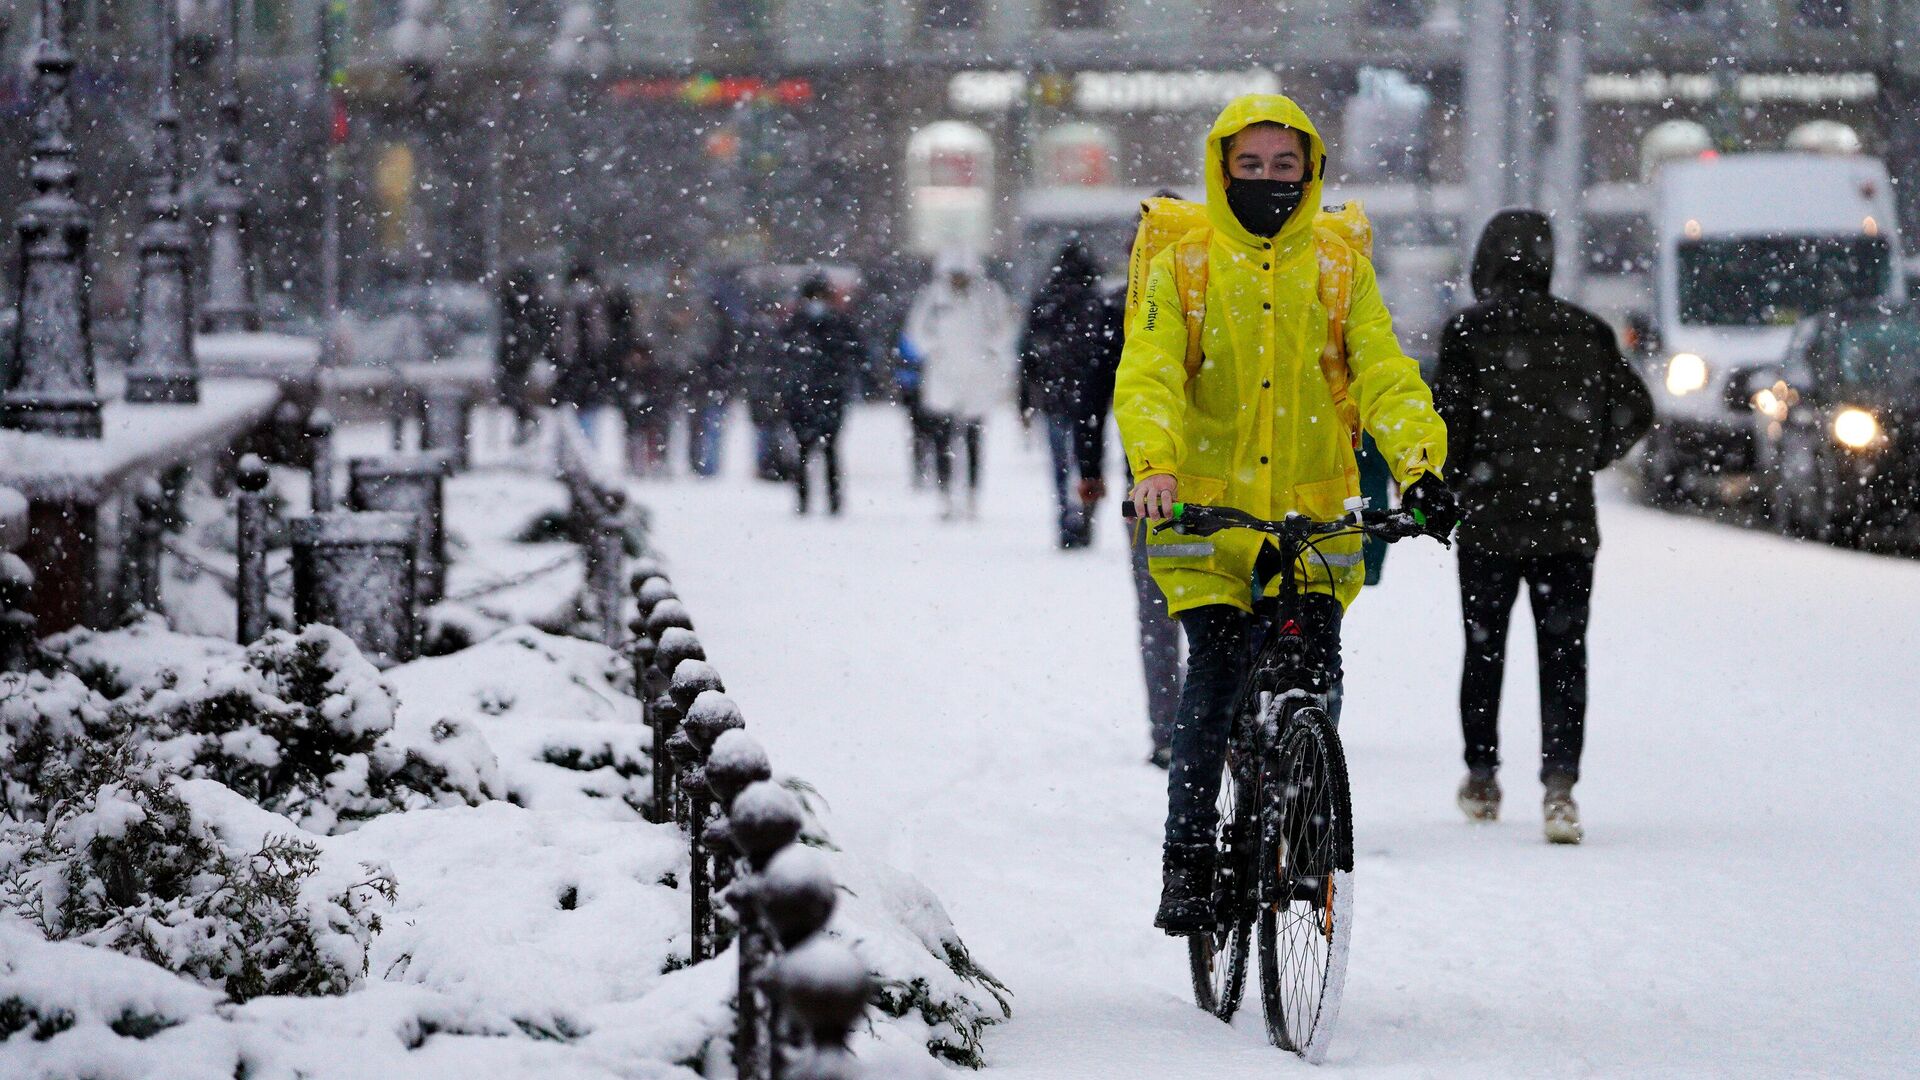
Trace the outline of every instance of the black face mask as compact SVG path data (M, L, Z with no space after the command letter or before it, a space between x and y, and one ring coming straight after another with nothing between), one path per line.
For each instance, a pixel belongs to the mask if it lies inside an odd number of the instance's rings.
M1263 179L1246 179L1234 178L1226 189L1227 204L1235 216L1248 231L1258 236L1271 237L1277 234L1298 208L1304 198L1306 182Z

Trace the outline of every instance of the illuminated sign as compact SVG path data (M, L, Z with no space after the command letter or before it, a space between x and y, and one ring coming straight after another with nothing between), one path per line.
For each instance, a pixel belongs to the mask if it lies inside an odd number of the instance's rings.
M775 103L791 106L809 102L814 96L812 84L805 78L768 79L752 76L718 78L702 75L686 78L636 78L620 80L612 85L608 93L616 100L670 101L677 100L699 107L729 107L743 103Z
M1839 72L1835 73L1745 73L1734 78L1733 90L1738 100L1745 102L1839 102L1872 100L1880 91L1879 79L1873 72ZM1584 86L1587 99L1594 101L1622 104L1658 104L1670 101L1708 101L1720 95L1723 76L1703 73L1667 73L1652 70L1632 73L1598 73L1589 75Z
M1028 99L1043 98L1047 104L1069 104L1083 112L1169 111L1216 108L1247 93L1276 93L1280 91L1279 77L1270 70L1254 69L1237 71L1091 71L1075 73L1070 79L1071 94L1062 92L1060 76L1030 76L1020 71L972 71L956 73L949 81L948 96L951 107L962 112L996 112L1010 110Z

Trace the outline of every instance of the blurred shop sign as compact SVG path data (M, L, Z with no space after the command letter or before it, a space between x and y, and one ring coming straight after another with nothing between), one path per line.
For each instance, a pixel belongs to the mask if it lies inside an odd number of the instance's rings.
M1246 93L1279 93L1279 78L1272 70L1132 71L1085 71L1067 75L1030 76L1020 71L993 70L960 72L950 77L948 91L950 107L963 112L1006 112L1028 101L1073 108L1085 112L1120 112L1158 110L1215 109Z
M1733 90L1739 100L1748 102L1839 102L1872 100L1880 93L1880 80L1874 72L1833 72L1829 73L1745 73L1734 78ZM1585 94L1590 101L1624 104L1658 104L1670 101L1705 101L1719 96L1724 76L1707 73L1672 73L1649 70L1629 73L1597 73L1587 76Z

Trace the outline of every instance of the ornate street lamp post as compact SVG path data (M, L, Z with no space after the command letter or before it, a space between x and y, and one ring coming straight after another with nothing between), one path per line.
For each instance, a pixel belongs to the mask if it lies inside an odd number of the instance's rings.
M433 189L428 153L432 83L448 46L448 31L434 21L433 0L405 0L400 21L390 30L389 45L406 79L409 94L406 113L412 132L413 182L408 201L409 287L409 319L402 356L395 359L422 363L430 357L426 338L427 290L431 223L426 194Z
M199 383L191 344L192 306L189 233L182 219L180 117L177 105L177 80L174 59L177 36L175 0L155 0L159 37L160 69L153 114L153 156L146 224L142 232L138 303L137 344L127 377L126 400L137 403L185 403L199 400Z
M88 315L87 250L91 230L86 211L75 198L76 176L71 138L72 108L69 92L75 60L68 43L68 13L64 0L41 0L41 37L34 56L35 112L29 176L35 193L22 209L18 226L21 265L17 276L20 317L0 396L0 426L69 437L101 438L101 401L95 389L94 359Z
M218 144L213 186L205 198L210 223L207 244L206 295L199 311L202 331L212 333L258 330L259 326L252 255L250 248L251 208L242 184L243 159L242 109L237 72L239 24L238 0L226 0L226 34L221 46L221 89L218 104Z

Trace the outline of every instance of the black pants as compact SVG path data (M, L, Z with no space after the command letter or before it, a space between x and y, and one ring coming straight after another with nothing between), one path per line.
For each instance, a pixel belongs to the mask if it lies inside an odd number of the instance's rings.
M980 483L981 446L982 425L980 420L935 413L931 418L936 451L935 458L936 480L941 491L949 489L952 483L953 463L957 452L954 445L956 433L962 438L967 456L967 483L969 490L978 490Z
M1577 781L1583 744L1587 688L1586 638L1595 563L1591 555L1573 554L1513 558L1462 545L1459 556L1459 575L1467 651L1459 697L1466 763L1472 769L1498 768L1498 719L1508 626L1521 582L1528 587L1538 643L1542 738L1541 780L1557 775Z
M1233 705L1260 643L1256 634L1263 621L1228 605L1209 605L1185 611L1179 617L1188 642L1187 670L1171 740L1172 760L1169 777L1169 807L1164 834L1168 844L1212 844L1218 819L1217 801L1233 719ZM1340 637L1342 610L1336 598L1313 592L1302 597L1299 608L1302 635L1306 646L1306 680L1314 690L1335 691L1341 682Z
M838 514L841 508L841 477L837 448L838 428L821 433L808 432L806 436L798 436L798 450L797 465L794 476L797 487L799 513L805 513L809 505L811 462L814 453L817 449L823 462L827 502L829 513Z

